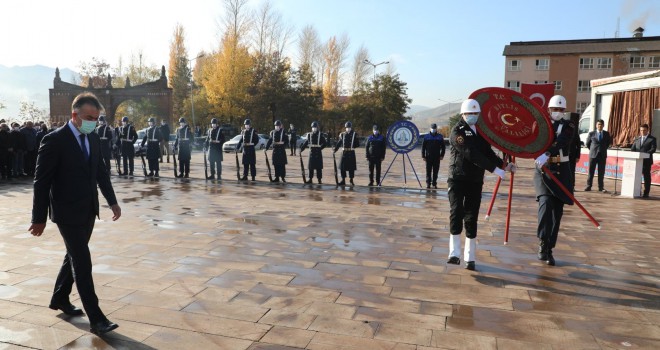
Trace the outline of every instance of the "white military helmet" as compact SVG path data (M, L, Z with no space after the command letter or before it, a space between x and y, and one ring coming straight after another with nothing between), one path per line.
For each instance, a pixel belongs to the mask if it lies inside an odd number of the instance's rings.
M561 108L565 109L566 107L566 100L563 96L559 95L554 95L550 100L548 104L548 108Z
M460 113L460 114L467 113L479 113L480 111L480 107L479 102L473 99L468 99L464 101L463 102L461 106Z

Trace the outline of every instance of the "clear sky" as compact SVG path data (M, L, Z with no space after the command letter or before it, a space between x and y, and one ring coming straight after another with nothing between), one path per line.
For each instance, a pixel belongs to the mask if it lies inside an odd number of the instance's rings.
M645 27L645 36L660 36L660 0L553 0L549 1L513 0L271 0L272 5L297 32L308 23L314 25L323 40L346 33L351 40L350 57L362 43L368 48L373 62L392 61L402 80L408 83L408 93L414 104L432 107L463 98L480 87L503 85L505 63L502 54L504 46L513 41L526 41L603 38L613 38L620 18L619 37L629 37L636 26ZM77 0L2 0L0 4L0 65L11 66L39 65L66 67L76 70L80 62L99 56L114 65L122 55L125 59L142 49L147 62L167 66L170 42L175 24L180 22L187 32L186 44L192 56L200 50L210 51L217 47L223 10L222 0L157 1L147 0L82 1ZM264 0L251 0L249 5L256 10ZM295 54L297 45L293 41L288 48L290 54Z

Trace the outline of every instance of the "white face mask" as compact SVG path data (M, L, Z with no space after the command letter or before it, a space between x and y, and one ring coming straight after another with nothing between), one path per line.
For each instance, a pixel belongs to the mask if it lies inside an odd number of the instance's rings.
M275 126L275 130L278 131L279 131L281 127L279 126Z
M312 128L312 132L317 132L318 128L314 127Z
M218 124L214 123L212 125L213 130L214 128L215 130L218 126Z
M105 121L99 121L99 123L101 126L105 125Z
M163 120L161 123L161 125L165 125L166 124Z
M148 122L149 126L153 127L155 123L153 122L149 122L149 124Z
M351 132L352 128L348 127L350 128L346 128L346 132Z
M559 112L555 111L550 113L551 115L551 119L555 121L557 121L563 118L564 114L563 112Z
M124 121L122 121L122 126L126 126L128 123Z
M180 123L180 127L183 127L181 128L185 127L186 123Z
M249 125L245 125L245 129L248 130L250 130L251 126Z
M374 130L373 133L374 135L378 135L379 131L378 130Z
M437 131L437 129L435 129L431 128L430 131L431 133L435 134Z

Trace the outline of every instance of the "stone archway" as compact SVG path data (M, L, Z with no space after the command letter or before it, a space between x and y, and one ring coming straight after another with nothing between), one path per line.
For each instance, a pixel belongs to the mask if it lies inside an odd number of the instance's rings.
M114 123L115 114L118 106L122 103L129 100L139 100L143 98L150 100L152 104L156 107L159 117L171 121L172 113L172 88L168 87L166 74L164 65L161 70L161 75L158 80L131 87L128 79L124 88L116 88L112 86L112 78L108 76L106 87L100 88L93 88L91 78L86 87L64 82L60 78L59 68L56 69L53 88L49 89L50 111L50 120L51 124L55 122L59 124L65 122L71 118L71 104L76 95L82 92L87 91L94 93L99 99L105 108L105 113L109 123Z

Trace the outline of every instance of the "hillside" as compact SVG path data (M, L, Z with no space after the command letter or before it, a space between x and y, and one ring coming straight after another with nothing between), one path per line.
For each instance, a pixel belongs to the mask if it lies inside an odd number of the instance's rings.
M426 132L432 123L436 123L440 127L448 125L450 117L458 113L460 109L461 103L442 104L441 106L418 112L413 114L411 120L418 128L422 132Z

